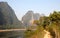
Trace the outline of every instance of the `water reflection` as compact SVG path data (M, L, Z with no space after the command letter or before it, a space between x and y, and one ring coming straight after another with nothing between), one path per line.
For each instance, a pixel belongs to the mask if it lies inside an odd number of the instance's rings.
M24 36L24 31L13 31L9 32L0 32L0 38L23 38L24 37L23 34Z

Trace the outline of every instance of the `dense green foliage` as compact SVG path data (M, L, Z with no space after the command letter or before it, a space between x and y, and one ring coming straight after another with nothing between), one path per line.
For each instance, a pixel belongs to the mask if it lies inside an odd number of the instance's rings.
M59 38L60 37L60 12L59 11L58 12L57 11L55 11L48 16L41 16L39 20L36 20L34 21L34 24L36 24L37 25L37 30L35 30L33 35L31 34L32 32L31 31L27 31L26 34L28 34L28 35L26 35L26 37L30 37L30 38L33 38L33 36L37 37L37 38L43 38L43 37L45 33L44 33L44 30L46 30L49 31L51 33L51 35L54 38L56 37L56 38ZM30 35L30 36L27 36ZM28 34L29 33L29 34Z

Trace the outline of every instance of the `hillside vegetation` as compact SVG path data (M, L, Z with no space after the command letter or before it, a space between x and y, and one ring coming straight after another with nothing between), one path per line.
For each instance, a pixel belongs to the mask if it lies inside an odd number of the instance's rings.
M35 20L34 23L35 24L37 25L37 30L32 31L34 30L28 30L26 31L24 36L27 38L44 38L45 34L45 33L44 29L45 30L47 31L51 33L49 34L53 37L51 38L59 38L60 36L60 11L55 11L48 16L41 16L39 20Z

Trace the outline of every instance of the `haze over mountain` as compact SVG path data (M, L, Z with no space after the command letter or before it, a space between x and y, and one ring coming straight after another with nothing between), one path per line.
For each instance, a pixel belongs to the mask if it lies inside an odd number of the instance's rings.
M38 20L40 16L39 13L35 13L32 11L28 11L22 18L23 23L17 19L16 15L15 14L13 9L9 6L7 2L0 2L0 27L3 28L20 28L25 27L22 25L29 26L33 24L31 23L35 20Z
M22 24L21 21L18 20L13 10L8 4L7 2L0 2L0 27L3 26L5 26L4 29L6 26L7 24L7 28L9 26L11 28L21 28Z
M38 20L40 17L39 13L34 13L34 12L30 10L30 11L27 12L22 18L23 24L26 26L31 26L33 21L36 20Z

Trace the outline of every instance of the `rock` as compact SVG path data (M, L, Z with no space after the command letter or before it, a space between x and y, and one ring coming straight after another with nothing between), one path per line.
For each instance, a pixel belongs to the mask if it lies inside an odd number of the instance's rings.
M34 12L30 10L30 11L27 12L22 18L23 23L26 27L31 26L34 20L38 20L40 17L39 13L34 13Z
M22 24L21 21L18 20L15 14L13 9L9 6L7 2L0 2L0 27L4 27L5 28L7 24L7 28L19 28L17 27L21 28ZM10 26L9 27L9 25L10 25Z

